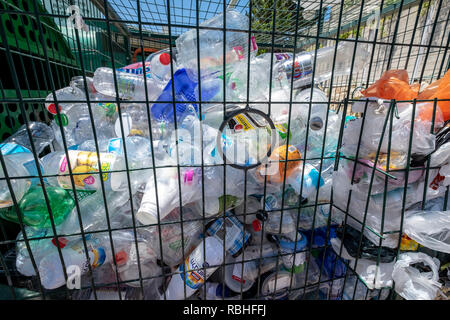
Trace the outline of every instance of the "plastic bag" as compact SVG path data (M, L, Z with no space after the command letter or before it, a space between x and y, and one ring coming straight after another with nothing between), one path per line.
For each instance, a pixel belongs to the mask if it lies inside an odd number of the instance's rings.
M395 262L385 263L380 263L378 264L374 261L366 259L358 259L357 265L356 263L356 259L351 256L343 245L340 257L349 261L349 266L355 270L361 280L363 281L369 289L380 289L392 286L392 272ZM342 242L337 238L333 238L335 239L331 239L332 248L336 253L340 253L341 244ZM357 268L355 269L355 263Z
M380 256L379 261L383 263L387 263L391 262L395 259L396 255L396 250L386 247L379 247L374 244L365 237L363 236L361 247L359 254L359 258L364 258L369 260L378 261L378 253ZM344 241L344 245L346 249L355 260L358 252L359 242L361 235L359 231L348 225L345 228L345 234L343 227L337 227L337 234L340 239Z
M428 248L438 251L450 253L450 211L423 211L421 212L410 212L406 214L405 219L404 232L411 238L420 244Z
M395 291L406 300L433 300L437 294L442 285L438 282L439 276L439 268L440 262L435 258L433 258L421 252L415 253L408 252L400 255L394 266L392 277L395 282ZM422 262L431 268L431 272L421 272L411 265Z
M441 99L450 99L450 71L447 71L443 78L439 79L431 84L424 90L418 95L418 99L436 99L434 98ZM437 105L442 112L445 121L450 120L450 101L438 101ZM434 106L434 102L428 102L428 105L431 110Z
M392 99L401 100L411 100L417 97L417 92L409 85L408 74L406 70L386 70L383 74L377 81L365 90L360 92L366 97L377 97L388 100Z
M395 106L398 112L398 116L393 116L391 125L391 116L388 111L391 107L389 102L384 103L376 98L369 98L367 108L365 108L366 101L360 101L353 104L352 109L353 112L365 112L364 118L355 119L347 122L345 126L342 147L341 151L347 156L355 157L360 135L362 135L361 140L361 148L359 154L360 157L365 157L372 153L377 151L382 137L380 152L385 153L391 152L407 153L411 134L411 120L414 109L414 105L409 103L399 103ZM431 129L432 119L424 118L423 120L420 116L428 106L423 103L418 103L415 107L414 129L412 137L411 154L427 155L435 150L435 135L431 134ZM440 128L443 124L443 117L440 110L436 109L434 128ZM386 121L386 130L382 138L383 129ZM388 133L392 125L392 134ZM364 127L361 131L363 120L364 122ZM389 146L390 139L390 150L388 150Z

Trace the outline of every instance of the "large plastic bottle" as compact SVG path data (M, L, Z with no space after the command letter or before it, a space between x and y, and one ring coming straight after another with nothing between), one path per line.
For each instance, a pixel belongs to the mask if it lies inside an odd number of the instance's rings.
M185 262L181 264L178 271L182 273L173 275L165 293L167 300L181 300L185 298L184 293L184 286L186 283L186 298L188 298L198 290L209 277L219 266L223 261L222 243L214 237L207 237L204 239L205 243L201 242L193 252L187 257ZM206 266L206 272L205 274L203 267ZM206 251L202 250L205 246ZM183 273L185 270L185 276Z
M36 185L29 189L27 193L22 198L18 204L20 214L22 218L22 222L26 225L38 228L46 228L51 227L50 215L46 203L42 186ZM59 225L67 216L75 205L74 201L70 194L63 188L51 186L46 186L45 191L48 198L53 218L55 225ZM0 217L14 222L19 223L16 208L10 206L10 210L0 211Z
M30 130L32 138L32 142L38 155L43 151L45 147L49 146L55 138L53 131L49 126L44 123L40 122L29 122L28 127ZM32 146L28 134L27 129L25 123L12 135L3 141L3 143L12 143L23 146L31 152L32 152ZM5 151L2 144L2 154Z
M5 162L6 168L12 187L17 202L19 202L32 184L36 184L39 179L36 164L32 153L26 152L20 152L5 155L2 148L3 157ZM0 178L4 178L0 182L0 208L10 207L14 204L7 182L5 178L4 169L0 162ZM29 178L34 177L36 178Z
M200 42L197 38L197 30L192 29L180 35L176 40L177 54L177 62L188 70L189 77L194 81L198 81L198 64L197 45L199 45L200 65L202 78L206 76L214 74L218 76L222 75L224 61L228 72L232 68L232 64L241 61L247 61L249 37L247 32L226 31L226 43L224 43L224 33L222 30L200 29L199 34ZM226 10L226 28L247 31L249 30L249 21L248 17L234 10ZM208 27L223 28L224 15L222 13L201 23L200 26ZM250 43L252 52L256 54L257 47L255 39L252 37ZM225 46L225 58L223 55L223 46Z
M61 250L66 267L73 266L80 268L81 274L85 273L88 269L88 263L94 269L100 266L111 259L109 244L106 244L103 238L92 236L88 238L86 242L88 250L89 261L87 261L83 243L79 241L70 246L66 246ZM58 253L55 248L54 252L48 255L41 260L39 267L39 271L43 287L47 289L54 289L60 287L66 283L64 276L63 268Z
M69 86L55 91L55 94L57 102L55 101L53 93L51 93L46 97L46 101L45 107L51 114L56 115L57 113L56 105L57 105L60 113L64 112L75 106L82 104L86 99L85 93L76 86ZM59 102L63 100L65 102Z
M148 62L150 67L149 72L152 78L163 83L167 83L171 78L171 62L173 65L173 71L175 72L177 69L177 65L175 59L171 58L170 49L165 49L154 53L150 55L146 58L146 62ZM172 47L172 53L176 56L176 49Z
M73 150L69 150L70 164L72 168L73 177L76 189L85 190L100 190L101 186L100 177L98 173L98 166L97 153L93 152ZM52 152L42 158L45 173L49 175L60 175L56 177L49 177L48 182L53 185L68 189L72 189L68 166L69 164L67 160L65 152ZM115 191L126 190L128 182L125 170L120 172L103 172L102 178L106 189ZM110 153L100 153L100 161L103 171L120 170L124 170L125 166L123 157ZM76 173L84 173L82 174L74 174Z
M319 178L319 172L316 168L307 162L304 167L304 171L302 175L302 165L297 168L288 178L287 181L295 191L299 195L301 190L302 193L301 196L304 198L308 198L311 194L318 190L324 183L324 179L320 176Z
M351 71L352 60L354 60L353 72L360 72L368 60L369 52L366 44L358 44L354 59L352 57L355 43L350 41L343 41L338 43L335 67L333 70L333 62L335 46L326 47L317 50L317 57L315 51L307 52L303 52L295 56L294 71L293 75L294 77L293 84L294 88L298 88L311 85L314 63L316 57L314 77L316 82L321 82L330 79L333 73L335 77L340 76L349 75ZM291 53L274 53L274 68L278 73L278 77L286 79L290 82L292 71L293 57Z
M127 100L146 100L145 89L145 78L141 75L134 74L118 71L116 71L117 86L117 90L119 98ZM116 91L113 71L111 68L101 67L95 71L93 79L95 88L97 91L107 96L116 97ZM162 89L157 82L150 78L147 78L147 89L149 101L153 101L158 97L162 90Z

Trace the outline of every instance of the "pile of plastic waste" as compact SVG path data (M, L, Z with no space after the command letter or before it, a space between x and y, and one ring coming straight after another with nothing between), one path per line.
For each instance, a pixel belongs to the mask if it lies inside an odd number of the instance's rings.
M345 119L330 108L329 97L315 85L334 76L350 75L351 68L363 69L369 55L367 46L349 41L339 41L334 65L334 46L297 54L285 53L257 53L256 40L248 34L248 18L235 11L226 11L227 30L225 41L222 30L204 28L185 32L176 39L176 46L150 55L146 61L117 69L98 68L92 77L74 77L69 86L50 93L44 106L53 117L51 124L31 122L1 144L0 217L25 227L17 236L16 268L23 276L37 276L45 290L68 286L75 269L82 277L81 285L89 288L92 278L96 287L143 287L146 299L233 299L250 298L273 299L386 299L383 288L394 287L406 299L435 298L442 285L438 280L439 262L424 253L409 252L398 255L398 249L415 251L419 245L450 254L449 211L442 211L450 176L446 121L450 119L450 102L412 104L392 101L448 98L449 74L421 91L415 86L409 86L406 71L390 70L362 93L367 98L353 104L352 111L364 113L364 117ZM224 28L221 14L203 22L202 26ZM427 262L432 272L414 269L414 263ZM344 123L342 146L338 149L340 130ZM406 241L416 244L416 248L404 248ZM406 235L400 240L402 225Z

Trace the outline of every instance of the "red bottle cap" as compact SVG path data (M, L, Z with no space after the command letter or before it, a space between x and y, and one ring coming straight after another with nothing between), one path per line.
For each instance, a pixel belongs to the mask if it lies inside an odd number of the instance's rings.
M54 238L51 240L54 246L61 248L61 249L65 247L68 241L66 238L62 238L60 237L57 241L56 238Z
M159 59L162 65L169 65L170 63L170 55L167 53L162 53L161 55L160 53Z
M252 221L252 226L254 230L254 231L259 232L261 229L262 228L261 223L258 219L256 219Z
M53 114L55 115L57 114L56 107L54 103L50 104L48 107L48 111ZM61 111L61 106L58 105L59 111Z
M125 251L121 251L115 254L116 264L119 266L125 264L127 260L127 253Z

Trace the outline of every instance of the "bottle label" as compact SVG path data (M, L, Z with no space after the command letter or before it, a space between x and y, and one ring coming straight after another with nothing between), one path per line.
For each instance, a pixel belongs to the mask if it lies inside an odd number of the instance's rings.
M88 237L86 235L86 241L90 241L86 243L88 251L89 259L85 261L82 267L82 273L88 272L89 268L89 264L91 265L92 269L94 269L104 264L106 260L106 252L104 248L100 246L100 241L98 238ZM71 246L70 249L74 250L80 255L85 255L84 247L81 242L77 242L77 243Z
M116 69L116 71L123 72L140 75L144 73L143 70L143 66L142 62L138 62L124 67L122 68ZM147 78L151 78L150 69L150 62L145 62L145 68L146 76Z
M118 92L120 97L123 98L127 99L128 98L132 98L135 90L135 79L131 78L128 77L130 76L124 76L119 73L117 75L117 86Z
M114 116L117 111L117 105L114 103L98 103L97 105L99 109L103 112L105 116L110 117Z
M28 149L22 146L15 143L3 143L5 144L0 144L0 149L3 155L5 155L17 153L32 153Z
M275 209L278 203L276 197L272 195L267 195L265 201L265 210L270 211Z
M287 269L291 270L291 268L294 268L294 273L300 272L301 270L300 266L301 267L306 261L306 252L298 252L294 254L293 250L289 250L281 248L281 253L283 254L287 254L282 256L282 260L284 265Z
M250 233L244 230L243 226L236 217L232 216L227 210L226 214L225 223L223 218L216 219L209 227L206 232L207 234L216 238L222 242L223 242L225 238L225 247L229 254L234 255L238 253L243 247L250 237ZM226 229L225 231L224 226Z
M73 177L76 189L87 190L97 189L100 187L98 178L98 174L92 174L99 172L98 165L97 153L93 152L69 150L69 157L72 168ZM67 176L58 176L58 181L61 187L67 189L72 189L70 179L67 159L65 155L64 155L59 163L58 174L67 174ZM103 181L110 181L110 173L104 171L110 170L115 160L115 155L106 153L100 154L101 167L103 173L102 176ZM104 186L110 188L110 182Z
M312 58L310 54L306 54L302 55L296 56L296 59L294 63L294 68L293 75L294 81L296 80L303 79L312 74ZM289 81L292 74L292 56L288 59L283 59L279 68L280 73L284 73Z
M119 155L123 154L122 153L122 139L120 138L112 138L114 139L110 139L109 142L107 150L109 153L113 153Z
M217 268L209 268L208 270L209 264L206 262L202 263L203 259L203 254L202 250L194 250L190 256L185 260L185 263L180 265L179 270L183 273L179 274L186 284L186 285L195 290L199 288L205 281ZM204 267L206 267L206 277L205 272ZM185 270L185 274L182 272Z

